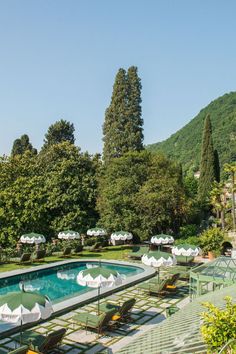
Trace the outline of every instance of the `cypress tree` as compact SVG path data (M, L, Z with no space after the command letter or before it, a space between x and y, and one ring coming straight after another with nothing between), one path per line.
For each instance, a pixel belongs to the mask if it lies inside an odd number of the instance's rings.
M212 129L210 117L211 116L207 115L205 120L203 133L202 146L201 154L200 173L198 190L198 194L199 200L202 204L206 203L207 199L212 188L212 185L215 180L215 158L213 145L212 134Z
M217 150L215 148L214 153L214 169L215 177L215 181L219 183L220 181L220 168L219 155Z
M133 66L128 69L127 75L128 87L128 106L127 113L129 121L127 123L127 131L129 146L129 150L140 151L143 149L143 120L141 114L142 114L141 101L142 103L141 94L141 88L142 90L141 80L138 76L138 71L137 67Z
M126 73L124 69L120 68L116 76L110 105L107 109L105 115L105 119L103 127L103 132L104 136L103 140L104 142L103 155L104 161L108 161L112 158L119 157L125 152L124 147L126 142L125 141L124 127L126 122L126 111L127 89L127 82Z
M139 151L143 149L143 134L142 130L143 122L141 115L141 82L138 76L136 67L130 67L127 73L123 68L119 69L115 79L111 101L111 102L105 113L105 119L103 127L104 141L103 156L104 161L107 162L113 158L120 157L125 153L129 151Z

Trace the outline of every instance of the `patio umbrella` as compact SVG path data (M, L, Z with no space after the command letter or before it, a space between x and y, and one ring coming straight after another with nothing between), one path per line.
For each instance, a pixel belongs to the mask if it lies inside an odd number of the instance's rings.
M30 234L25 234L20 237L20 242L23 243L32 244L36 244L45 243L46 241L46 240L44 236L45 235L34 233L28 233Z
M187 257L194 257L200 254L201 253L201 249L197 246L188 244L181 244L174 246L172 249L172 254L173 254L177 256L185 256L186 258L186 264L187 262Z
M192 256L194 257L200 254L201 251L200 247L194 245L186 244L181 244L174 246L172 249L172 254L177 255L188 256Z
M97 227L93 228L87 230L87 235L90 236L105 236L107 235L107 231L105 229Z
M174 238L170 235L163 234L159 234L159 235L152 236L150 242L151 240L151 243L159 246L168 244L172 244L174 242Z
M98 290L98 315L99 313L99 305L100 289L103 288L111 287L116 286L121 284L124 277L120 274L117 271L106 268L99 266L80 271L77 277L77 282L79 285L86 286L99 289Z
M58 237L59 239L70 240L80 239L80 234L78 232L71 230L65 230L67 231L63 231L59 232Z
M120 240L124 241L129 240L131 240L133 237L132 233L125 231L117 231L111 234L111 240L116 240L114 241Z
M157 268L158 268L158 279L159 277L159 268L162 266L166 267L176 265L176 258L172 255L169 253L158 251L154 252L149 252L148 254L144 254L141 259L143 264L150 266Z
M52 305L49 299L45 296L32 292L27 292L24 290L24 286L22 286L22 291L9 293L0 297L0 320L11 323L16 323L20 322L21 327L21 331L20 335L22 340L22 325L28 323L37 321L40 319L45 319L49 317L53 312Z

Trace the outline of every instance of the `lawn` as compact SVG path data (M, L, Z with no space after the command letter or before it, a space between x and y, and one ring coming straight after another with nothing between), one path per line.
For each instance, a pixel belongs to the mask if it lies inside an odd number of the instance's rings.
M104 250L100 252L95 252L85 251L66 259L75 259L92 258L105 259L122 260L126 260L128 259L128 255L131 250L132 249L128 246L112 246L108 247ZM1 264L0 267L0 272L4 272L19 269L28 268L34 266L45 264L53 262L65 260L65 258L62 258L58 256L53 255L45 258L45 262L40 262L28 264L21 265L14 263L9 263Z

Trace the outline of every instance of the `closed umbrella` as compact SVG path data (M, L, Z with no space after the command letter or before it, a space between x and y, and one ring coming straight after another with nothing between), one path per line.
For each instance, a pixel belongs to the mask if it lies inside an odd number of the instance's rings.
M99 313L99 305L100 289L103 288L111 287L116 286L121 284L124 277L124 276L117 272L117 271L109 269L104 267L99 266L80 271L77 277L77 283L80 285L98 289L98 315Z

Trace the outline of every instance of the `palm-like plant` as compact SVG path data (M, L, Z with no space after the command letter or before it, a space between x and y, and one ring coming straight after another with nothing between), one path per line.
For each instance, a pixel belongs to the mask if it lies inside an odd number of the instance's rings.
M227 197L226 198L227 193L227 189L225 188L225 184L222 182L214 182L213 187L213 188L210 193L210 202L213 207L214 211L215 209L217 219L221 218L221 226L224 231L225 225L225 210L226 210L228 206Z

